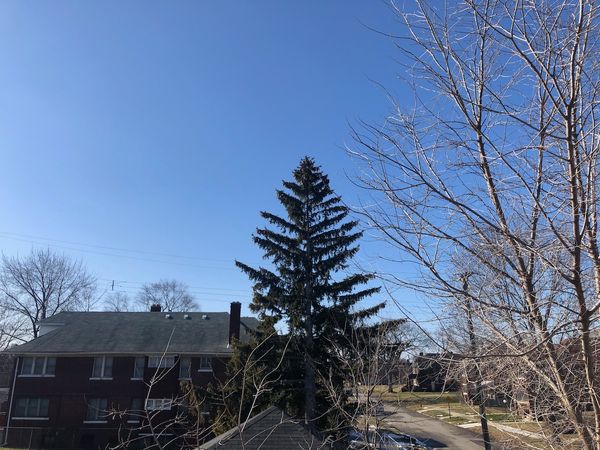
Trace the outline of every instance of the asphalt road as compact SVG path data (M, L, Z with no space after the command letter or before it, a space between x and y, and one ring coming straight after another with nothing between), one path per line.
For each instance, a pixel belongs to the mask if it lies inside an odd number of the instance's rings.
M429 445L431 448L449 450L481 450L484 448L483 441L480 436L469 430L458 427L444 422L394 405L393 407L386 407L386 412L390 414L384 419L384 423L397 429L401 432L412 435Z

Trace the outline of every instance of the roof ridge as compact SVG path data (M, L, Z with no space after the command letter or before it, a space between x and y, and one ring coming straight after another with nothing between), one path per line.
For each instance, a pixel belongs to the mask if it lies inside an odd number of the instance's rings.
M230 441L236 439L242 440L242 433L247 431L251 435L245 437L248 443L256 438L262 438L265 431L273 430L279 426L288 423L298 425L307 433L319 440L323 440L320 432L314 433L305 425L301 419L295 419L288 414L282 409L273 405L262 411L252 417L217 436L201 445L198 449L215 449L221 446L225 446ZM259 423L273 414L276 413L280 418L277 424L270 425L264 429L260 429L252 436L252 429L255 425L260 427Z
M217 436L204 444L204 445L199 448L210 448L214 444L220 444L224 442L228 441L242 434L247 427L252 425L258 422L267 416L272 412L279 410L285 416L285 412L276 406L273 405L244 421L241 425L239 424Z

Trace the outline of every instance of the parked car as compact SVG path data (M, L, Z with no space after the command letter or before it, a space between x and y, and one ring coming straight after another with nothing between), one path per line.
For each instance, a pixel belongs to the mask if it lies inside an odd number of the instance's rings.
M381 435L381 443L379 448L382 450L419 450L426 449L429 447L424 443L415 437L405 434L401 434L390 432L383 432Z
M364 450L368 449L383 450L419 450L428 449L427 445L418 439L409 435L396 433L385 430L370 430L365 434L363 430L352 429L347 434L348 448L354 450Z
M348 449L357 450L362 450L367 449L374 448L373 435L372 430L367 433L363 431L355 429L351 429L347 434Z
M382 402L377 402L374 406L376 416L383 415L385 414L385 411L384 406Z

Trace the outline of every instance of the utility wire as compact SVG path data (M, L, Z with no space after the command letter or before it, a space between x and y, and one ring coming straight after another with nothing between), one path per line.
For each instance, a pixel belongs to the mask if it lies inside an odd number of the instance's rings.
M172 258L207 261L225 262L228 263L234 259L207 258L192 256L175 254L141 250L116 247L94 244L63 240L39 236L4 231L0 231L0 234L8 237L12 236L21 238L34 239L40 241L46 241L79 246L102 249L105 250L112 250L121 252L142 254L167 257Z
M56 248L78 252L101 255L106 256L117 257L135 260L147 262L152 262L169 265L173 265L190 267L202 269L233 270L238 270L233 263L233 258L231 261L231 267L226 267L205 265L201 265L172 261L167 261L155 259L144 258L128 255L96 251L92 250L75 248L71 247L43 242L0 235L0 239L7 239Z
M140 286L153 283L149 281L135 281L121 280L110 278L97 278L102 281L113 282L113 281L117 284L132 284L137 286L130 286L132 287ZM191 289L208 290L226 291L237 292L247 292L251 289L237 289L223 288L200 286L196 286L186 285L186 287Z

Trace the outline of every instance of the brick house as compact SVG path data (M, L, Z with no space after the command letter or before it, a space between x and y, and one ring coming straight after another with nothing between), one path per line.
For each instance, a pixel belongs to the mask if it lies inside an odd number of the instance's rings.
M446 353L421 353L414 358L407 382L406 390L413 391L428 391L432 392L453 391L457 389L457 383L453 369L457 357L453 354L448 352Z
M162 312L157 307L151 312L62 312L41 322L39 338L8 350L15 357L13 387L9 395L3 442L11 447L46 448L103 448L123 441L124 434L133 443L127 448L144 447L142 440L151 425L159 427L181 413L181 405L174 404L184 385L202 387L224 377L226 364L233 351L231 343L233 338L246 339L250 328L257 326L256 318L240 318L241 303L233 302L229 313L192 312L184 313ZM162 431L164 440L176 443L176 449L182 446L177 440L175 427Z

